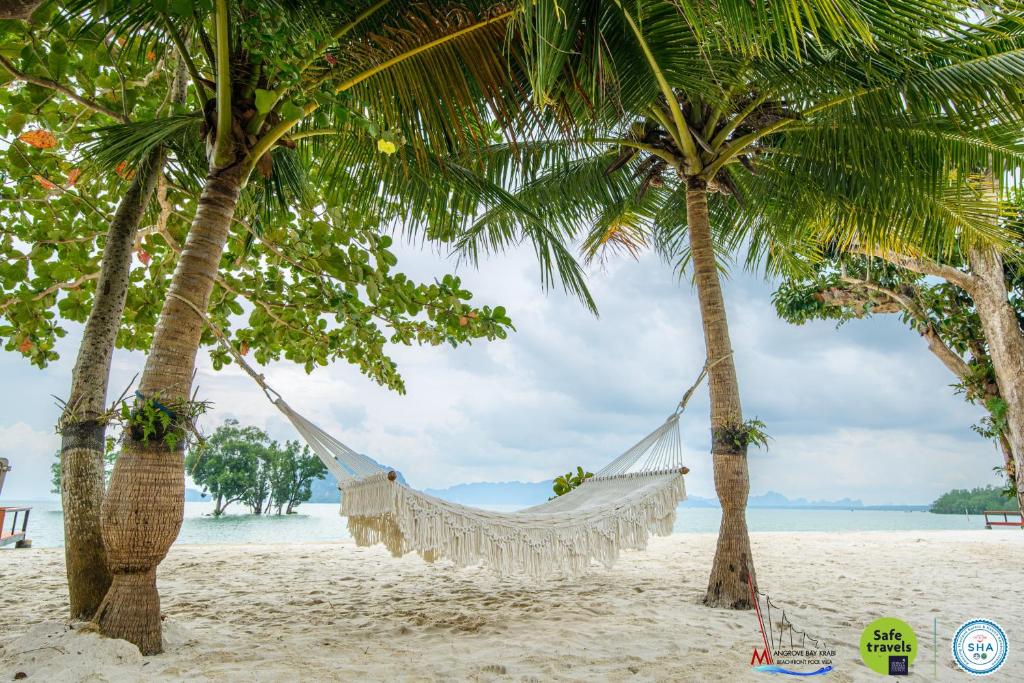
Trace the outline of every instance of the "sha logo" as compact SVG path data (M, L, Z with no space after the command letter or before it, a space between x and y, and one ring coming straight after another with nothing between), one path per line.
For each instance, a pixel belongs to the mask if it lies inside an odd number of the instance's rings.
M970 674L979 675L987 675L996 671L1005 663L1008 652L1008 640L1002 628L992 620L974 619L963 624L956 630L952 643L952 654L959 667Z

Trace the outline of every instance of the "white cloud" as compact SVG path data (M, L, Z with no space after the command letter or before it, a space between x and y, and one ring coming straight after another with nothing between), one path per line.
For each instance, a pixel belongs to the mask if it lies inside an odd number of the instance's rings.
M0 426L0 457L8 458L12 469L8 474L3 487L3 500L31 500L50 497L51 467L54 455L60 444L60 438L52 431L43 431L34 429L22 421L6 426Z

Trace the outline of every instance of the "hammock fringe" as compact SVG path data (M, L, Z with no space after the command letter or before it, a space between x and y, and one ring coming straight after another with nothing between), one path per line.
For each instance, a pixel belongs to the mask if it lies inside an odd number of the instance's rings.
M348 527L358 546L383 544L396 558L415 551L428 562L446 558L459 567L483 564L501 575L548 576L554 574L577 576L587 571L595 561L609 568L618 558L621 550L643 550L652 534L663 536L671 534L678 504L687 497L682 473L676 471L645 476L594 480L552 501L516 513L497 513L459 505L424 494L397 482L389 481L386 472L342 484L341 515L348 517Z

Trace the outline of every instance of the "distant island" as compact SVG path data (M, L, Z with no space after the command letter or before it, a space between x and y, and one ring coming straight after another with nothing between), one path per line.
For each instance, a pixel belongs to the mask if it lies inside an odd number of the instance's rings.
M464 505L521 508L542 503L552 496L552 480L536 482L508 481L504 482L482 482L466 483L438 489L423 489L427 494ZM897 504L889 505L865 505L861 500L846 498L835 500L808 500L804 498L791 499L780 493L770 491L763 494L750 497L748 506L754 508L850 509L869 510L927 511L930 507L926 504L908 505ZM335 480L331 476L313 483L313 496L310 501L314 503L337 503L339 499ZM691 495L682 505L683 507L706 508L719 508L717 499Z
M987 510L997 510L1016 509L1016 501L1011 499L1000 489L994 486L988 486L971 489L954 489L940 496L930 507L931 512L941 514L980 514Z

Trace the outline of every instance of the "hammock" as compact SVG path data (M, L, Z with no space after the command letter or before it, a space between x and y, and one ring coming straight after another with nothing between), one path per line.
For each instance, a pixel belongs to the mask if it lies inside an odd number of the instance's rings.
M678 419L709 369L727 356L706 365L673 412L664 423L571 492L538 505L507 514L460 505L414 490L398 480L397 473L353 450L294 411L232 347L223 334L193 302L171 293L188 305L205 321L226 350L283 413L339 482L342 516L347 517L350 533L359 546L382 544L396 557L415 551L428 562L445 558L462 567L483 563L500 574L522 574L537 577L559 574L574 576L586 571L594 560L610 568L622 550L644 550L650 536L671 534L678 504L686 497Z
M623 550L643 550L650 535L671 534L678 504L686 498L678 422L681 409L643 439L571 492L538 505L506 514L452 503L413 489L398 481L397 474L343 444L291 409L280 397L273 401L338 480L341 493L341 515L347 517L349 529L358 546L382 544L396 557L415 551L429 562L446 557L459 567L483 563L500 574L523 574L538 577L556 574L575 576L586 571L594 559L609 568Z

